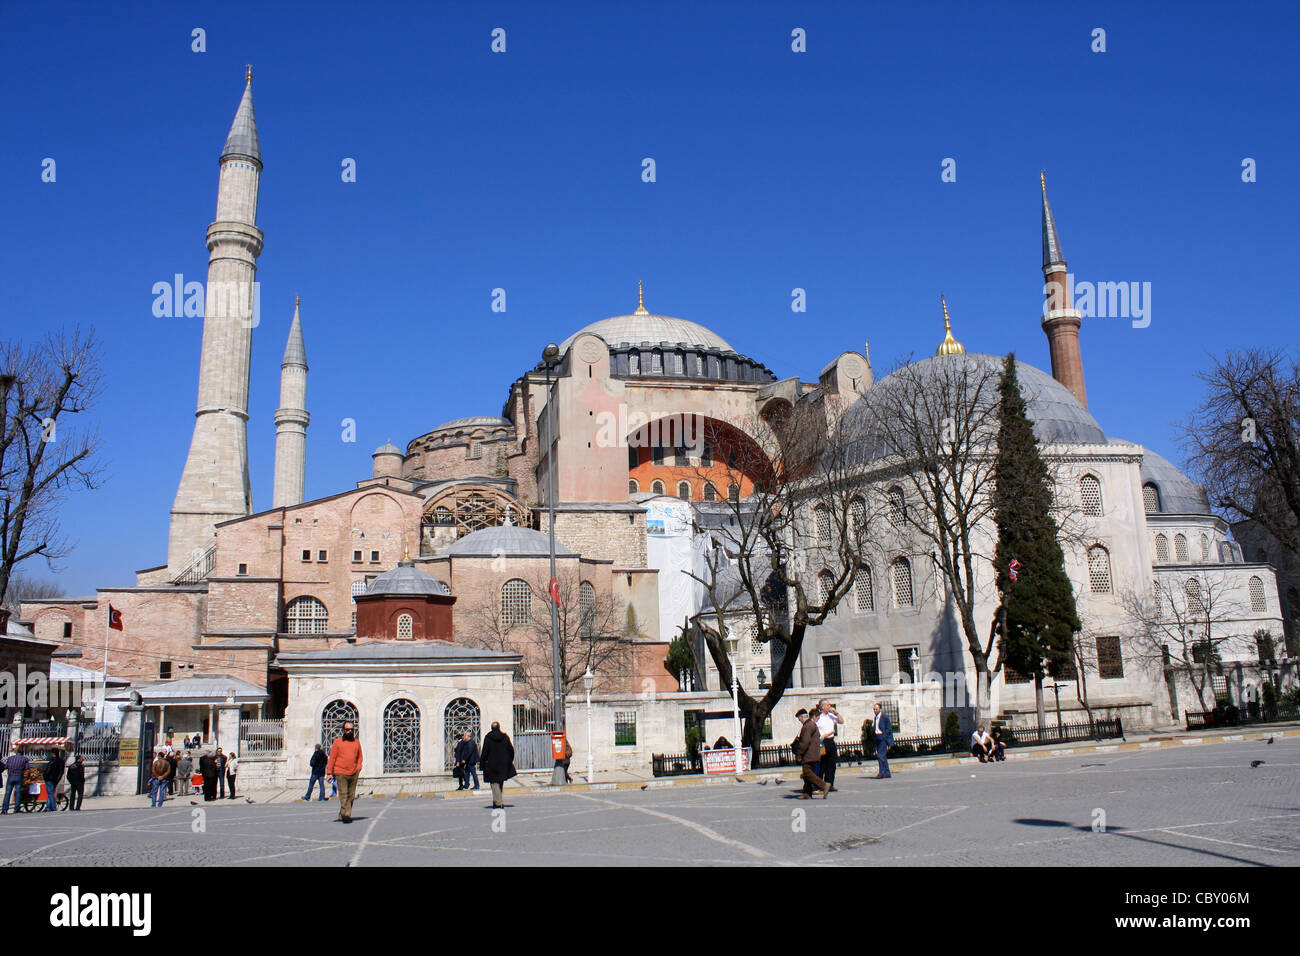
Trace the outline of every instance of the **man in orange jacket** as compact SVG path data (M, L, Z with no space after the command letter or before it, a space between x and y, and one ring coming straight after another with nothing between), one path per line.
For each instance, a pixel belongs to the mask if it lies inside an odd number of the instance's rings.
M352 807L355 797L358 779L362 768L362 752L360 744L355 735L354 725L350 721L344 723L342 736L333 741L326 770L328 776L332 777L337 784L340 806L337 820L350 824Z

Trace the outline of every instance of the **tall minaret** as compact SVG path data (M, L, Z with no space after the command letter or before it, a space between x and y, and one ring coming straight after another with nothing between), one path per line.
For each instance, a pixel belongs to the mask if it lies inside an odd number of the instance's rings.
M247 431L251 338L257 320L256 260L263 247L263 233L255 226L260 173L262 166L252 98L250 66L244 92L219 161L219 185L215 220L207 229L207 246L210 251L195 427L189 452L171 514L168 556L168 573L174 577L213 543L215 523L251 513Z
M1040 172L1040 182L1042 193L1042 229L1044 289L1046 300L1042 322L1043 329L1048 337L1053 377L1067 387L1086 408L1087 402L1078 336L1082 315L1072 307L1072 291L1069 284L1067 267L1047 196L1044 174Z
M306 431L310 418L306 408L306 382L308 369L299 311L300 301L296 299L294 313L282 364L280 396L280 406L275 413L276 435L274 486L272 507L277 508L301 503L304 499Z

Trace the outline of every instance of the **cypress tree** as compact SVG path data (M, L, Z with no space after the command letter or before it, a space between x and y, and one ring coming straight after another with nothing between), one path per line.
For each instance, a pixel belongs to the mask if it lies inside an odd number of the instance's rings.
M1081 628L1071 583L1064 569L1064 557L1058 539L1058 527L1052 515L1052 483L1041 456L1018 380L1013 352L1006 357L1000 384L998 455L995 471L994 512L998 537L994 563L1001 600L999 634L1003 662L1034 679L1040 730L1044 721L1043 674L1062 675L1072 662L1074 634ZM1011 560L1019 561L1018 579L1012 583L1009 568Z

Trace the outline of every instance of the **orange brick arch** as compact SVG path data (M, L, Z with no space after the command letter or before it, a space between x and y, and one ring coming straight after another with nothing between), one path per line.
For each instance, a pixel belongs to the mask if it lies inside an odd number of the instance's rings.
M750 496L756 487L771 480L772 469L770 461L754 439L729 423L701 416L683 415L664 417L648 423L627 436L629 451L629 479L637 482L639 492L651 492L656 479L664 482L664 494L678 497L679 484L684 481L691 485L690 501L704 501L706 484L713 483L718 500L725 500L731 483L738 484L741 499ZM656 461L656 449L662 449L661 461ZM676 453L683 449L687 452L684 458ZM707 447L709 456L700 455Z

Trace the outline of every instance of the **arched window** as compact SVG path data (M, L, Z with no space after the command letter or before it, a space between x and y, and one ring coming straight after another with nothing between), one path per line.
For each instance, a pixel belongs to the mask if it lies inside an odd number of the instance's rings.
M870 568L865 566L858 569L855 575L854 586L856 610L868 612L874 610L874 602L871 573Z
M833 574L828 570L822 570L818 575L820 599L823 604L830 598L834 588L835 578Z
M1109 561L1109 554L1106 548L1100 545L1095 545L1088 549L1088 565L1091 593L1111 593L1111 571Z
M663 481L659 480L655 480L652 484L652 492L655 494L661 495L665 493L665 485Z
M352 602L355 603L356 596L365 594L367 587L367 583L363 580L355 580L350 584Z
M814 509L815 529L819 545L828 546L833 544L833 531L830 510L824 505L819 505Z
M409 640L413 638L413 618L411 614L403 613L398 616L397 622L396 635L399 640Z
M865 501L860 497L855 497L850 501L849 510L851 526L856 536L860 537L866 534L867 516Z
M1080 480L1080 487L1084 514L1090 516L1101 516L1103 512L1100 481L1094 475L1085 475Z
M1260 577L1256 576L1252 576L1248 581L1252 612L1262 612L1266 610L1266 599L1264 583Z
M596 598L594 586L589 581L582 581L579 587L580 632L581 636L590 637L594 635L595 622Z
M397 699L388 704L383 713L383 773L418 773L420 769L420 711L418 705L408 699Z
M906 558L900 557L893 562L891 566L892 601L894 607L900 608L913 606L913 589L912 574L910 563Z
M502 586L501 599L501 623L507 628L528 623L531 619L531 607L532 593L528 583L520 579L511 579Z
M1167 536L1162 533L1156 535L1155 541L1156 559L1157 563L1164 564L1169 563L1169 545Z
M328 754L335 739L342 735L342 727L345 722L351 722L359 740L360 732L358 710L351 702L341 699L336 699L329 702L322 710L320 728L320 741L323 749Z
M713 450L710 443L703 442L700 460L701 466L711 466L713 463Z
M897 527L902 527L906 520L906 505L904 493L900 487L893 487L888 492L888 498L889 502L888 513L890 523Z
M1178 563L1187 563L1189 560L1189 554L1186 536L1181 533L1175 535L1175 558Z
M758 626L756 621L751 620L747 626L747 630L749 638L750 657L759 657L764 656L766 649L758 630Z
M285 632L289 634L317 634L327 631L328 617L325 605L313 596L301 596L290 601L285 610Z
M1154 483L1149 482L1143 485L1143 495L1144 509L1147 514L1161 512L1161 503L1159 490Z
M474 701L468 698L457 698L448 703L444 711L444 768L448 773L453 769L455 746L465 732L469 732L474 743L480 744L480 709Z
M1203 533L1200 538L1201 548L1201 558L1202 562L1209 562L1211 555L1210 539L1208 534Z
M737 503L740 499L740 486L736 483L733 482L728 485L727 494L728 501L732 503Z
M682 500L689 501L691 498L691 487L689 481L682 481L678 483L677 495Z
M1204 607L1201 596L1201 590L1199 582L1193 578L1189 578L1185 583L1184 589L1186 597L1187 607L1188 614L1198 615L1204 612Z
M639 492L639 483L634 479L629 479L628 486L629 494L635 494Z
M704 501L712 502L717 500L717 489L713 483L710 482L705 484L703 495Z
M449 525L453 523L452 512L445 506L439 506L435 508L435 523L441 525Z

